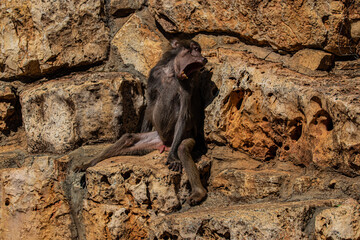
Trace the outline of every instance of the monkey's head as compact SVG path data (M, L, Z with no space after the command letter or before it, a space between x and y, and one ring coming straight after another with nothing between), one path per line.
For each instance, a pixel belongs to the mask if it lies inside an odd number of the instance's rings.
M179 80L183 80L187 79L195 72L200 70L207 63L207 59L201 55L201 49L200 45L196 42L191 40L174 40L170 43L172 47L177 53L174 58L175 72Z

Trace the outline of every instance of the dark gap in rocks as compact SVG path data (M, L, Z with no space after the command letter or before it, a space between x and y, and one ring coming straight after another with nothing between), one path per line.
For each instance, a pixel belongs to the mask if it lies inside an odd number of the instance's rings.
M311 122L310 124L312 124L316 125L320 123L324 124L326 127L327 131L329 131L333 130L334 127L332 119L328 112L324 110L321 110L315 114L314 118Z
M79 72L86 72L90 70L92 68L102 65L108 59L106 59L92 63L86 62L81 63L76 66L70 67L69 68L67 63L62 66L57 67L56 69L48 73L44 73L40 75L34 76L16 76L5 79L0 79L1 81L8 82L19 81L23 83L33 83L39 80L47 81L65 76L70 75L72 75Z
M121 18L126 17L132 14L137 10L133 9L117 9L113 14L112 12L112 16L116 18Z
M289 127L290 131L289 133L292 140L298 141L302 135L303 124L302 123L302 118L298 118L291 120L289 123Z
M278 148L277 146L273 145L272 147L271 145L265 156L265 161L269 161L275 158L276 156L276 155Z
M22 108L20 102L20 98L17 92L13 87L12 90L13 94L14 92L15 98L9 99L1 99L0 97L0 102L9 103L12 108L13 109L5 119L3 119L6 125L5 129L1 131L1 134L3 134L3 136L8 137L14 133L18 132L19 129L22 125Z
M176 235L174 235L166 231L164 233L160 235L160 239L167 240L177 240L178 238L178 236Z
M130 178L132 173L132 170L130 170L124 173L121 173L122 177L123 177L124 181Z
M100 182L102 182L108 185L111 185L109 181L107 176L103 175L101 178Z

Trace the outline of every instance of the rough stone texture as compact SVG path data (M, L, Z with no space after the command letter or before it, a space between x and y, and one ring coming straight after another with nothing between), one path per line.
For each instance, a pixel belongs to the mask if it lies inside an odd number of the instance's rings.
M115 35L111 43L113 46L117 47L118 54L120 55L125 64L130 64L134 65L135 69L145 76L148 76L151 68L159 61L164 49L167 47L166 40L155 27L155 23L147 11L143 11L143 12L132 15L129 19Z
M130 13L136 11L134 10L140 9L145 2L145 0L125 0L127 1L121 0L110 0L109 3L108 11L113 15L118 17L123 16L125 16Z
M109 0L53 1L16 0L0 2L0 78L5 81L0 83L0 212L0 239L197 239L358 239L360 176L360 87L359 54L358 22L360 14L358 1L249 1L193 1L143 0L129 1ZM118 157L106 160L84 173L73 173L73 167L92 158L123 133L138 131L145 99L142 82L168 45L168 40L176 36L193 38L200 43L209 62L201 76L211 78L204 87L203 99L207 105L205 128L209 151L197 164L209 196L198 206L189 206L185 201L191 191L186 175L169 171L165 165L166 156L155 152L142 157ZM42 152L41 156L32 155L26 151ZM108 144L85 145L104 141ZM321 59L331 59L324 65ZM53 152L51 157L43 152Z
M17 97L14 92L11 85L1 82L0 85L0 132L3 132L7 130L12 127L17 120L16 111L16 107L18 107L17 101L18 103Z
M360 4L356 2L349 4L344 3L340 1L331 1L325 0L317 1L313 0L309 1L305 1L297 0L290 3L286 3L280 0L272 1L254 1L250 0L240 1L221 0L207 1L179 1L175 4L169 0L150 0L149 4L155 14L157 20L164 30L171 33L182 32L188 33L209 32L219 32L236 34L242 38L260 44L266 44L270 45L275 49L282 49L288 51L294 51L306 47L322 48L335 54L342 55L352 53L357 44L351 41L351 36L345 32L350 23L343 21L347 17L350 21L358 17L353 13L359 12Z
M33 152L63 152L72 149L77 145L92 140L100 141L117 139L121 133L134 131L138 128L140 117L142 113L144 105L144 100L142 86L139 79L128 73L102 73L75 75L35 85L35 86L22 92L21 97L22 113L28 144L29 150Z
M58 181L61 180L59 176L59 172L54 162L51 158L45 156L43 157L35 157L32 162L31 166L27 167L8 169L4 169L0 171L0 239L59 239L73 239L71 229L73 223L70 214L70 207L64 196L63 192Z
M190 193L186 176L171 172L165 165L166 158L155 152L143 157L119 157L108 159L89 169L86 174L87 184L87 193L82 216L86 235L86 239L98 239L102 236L107 236L111 239L124 238L135 239L148 236L149 226L149 221L158 215L162 215L173 212L180 208ZM209 167L208 162L204 160L199 165L201 171L205 174L209 171Z
M351 37L355 40L359 40L360 38L360 20L358 20L354 22L351 25Z
M270 170L266 171L240 170L230 168L223 171L217 175L213 181L212 186L214 189L220 188L222 193L229 196L233 201L249 201L257 199L262 199L268 197L276 197L280 192L281 188L289 179L289 174L285 172L281 172Z
M360 206L358 202L353 199L350 199L345 202L337 207L331 208L324 210L316 216L315 229L318 239L360 239Z
M191 207L184 201L190 192L187 176L169 171L165 165L166 156L155 152L142 157L126 156L108 159L89 169L86 174L87 189L83 199L71 205L80 207L79 217L80 226L86 239L125 239L152 238L156 236L160 239L189 238L194 240L194 236L206 239L219 237L235 239L241 238L246 231L250 234L255 234L255 239L276 239L277 234L297 239L310 239L314 234L314 218L321 209L335 206L343 202L341 198L352 195L358 198L357 193L360 189L359 178L346 178L339 173L326 174L316 171L312 171L292 165L291 163L265 164L237 151L232 151L226 147L214 147L198 164L204 184L208 190L208 198L199 206ZM90 146L69 154L73 165L87 158L81 154L95 153ZM69 185L75 188L79 183L79 178ZM215 225L207 225L210 218ZM271 200L273 204L264 204ZM104 148L99 146L98 152ZM309 199L318 199L311 201L304 201ZM325 200L334 198L339 200Z
M331 167L350 175L359 175L357 164L359 141L360 108L359 89L360 78L354 78L342 76L331 77L331 76L313 78L290 71L278 64L274 64L254 58L242 51L235 51L236 45L217 47L209 59L208 68L212 68L213 75L212 80L220 87L219 95L206 110L206 132L210 140L224 143L228 142L233 147L247 152L257 158L267 161L272 159L289 160L299 165L308 165L312 163L324 168Z
M24 77L38 77L42 75L51 73L60 68L90 65L106 59L109 42L108 35L108 31L102 19L103 9L103 1L99 0L89 0L58 2L59 1L41 1L31 0L21 1L17 0L15 1L1 1L0 6L0 48L0 79L7 79L21 76Z
M151 229L150 239L312 239L307 232L310 226L306 225L317 208L334 206L340 202L339 200L326 200L324 201L310 201L302 202L271 204L259 204L234 206L226 208L218 208L216 209L210 208L191 210L185 213L178 213L158 218L151 223Z
M306 49L298 51L296 54L295 53L292 57L290 61L290 67L291 67L300 72L301 72L302 68L307 68L314 71L317 70L326 70L324 71L330 70L333 64L333 57L331 54L318 50Z

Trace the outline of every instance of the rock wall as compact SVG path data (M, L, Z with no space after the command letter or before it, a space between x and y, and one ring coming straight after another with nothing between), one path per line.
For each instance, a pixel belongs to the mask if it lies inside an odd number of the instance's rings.
M360 140L360 2L347 0L271 1L182 1L152 0L123 1L115 0L23 1L14 0L0 2L0 239L290 239L359 239ZM108 159L89 169L86 174L73 172L74 165L88 160L126 132L138 132L145 106L146 76L169 46L169 40L174 37L189 38L199 42L209 62L201 75L209 81L204 87L206 106L205 133L210 151L197 162L202 180L209 193L207 199L198 206L190 207L185 201L191 190L186 175L172 172L164 166L166 155L154 152L142 157L119 157Z

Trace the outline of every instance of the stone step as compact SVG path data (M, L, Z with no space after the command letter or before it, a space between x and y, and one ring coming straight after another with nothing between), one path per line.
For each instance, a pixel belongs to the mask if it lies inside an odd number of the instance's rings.
M186 173L181 174L171 171L165 166L166 154L160 154L156 151L143 157L135 156L124 156L108 159L87 170L86 176L87 188L87 199L91 201L106 204L118 204L128 206L130 203L144 209L150 209L157 214L167 214L178 210L186 206L186 202L191 190ZM270 199L281 199L283 193L294 174L290 171L274 169L256 169L261 163L242 154L237 153L233 156L226 153L225 149L216 149L217 154L222 151L224 152L220 163L216 158L216 153L212 158L212 152L202 158L197 164L200 171L203 184L208 190L209 194L207 200L202 204L211 205L218 203L242 203L254 201L266 201Z
M83 203L82 214L84 229L87 239L91 239L95 236L126 236L131 239L136 238L147 238L151 235L153 239L195 238L199 239L220 238L225 238L265 239L278 236L285 238L299 236L306 236L306 228L314 212L319 208L334 206L343 200L325 200L329 199L341 199L352 197L351 192L358 193L359 186L357 178L344 180L336 174L323 174L316 172L307 172L298 167L282 163L273 166L251 159L247 155L227 149L214 148L197 163L209 195L206 200L198 206L191 207L185 202L191 191L186 174L173 173L165 166L166 156L155 151L145 156L125 156L110 158L88 169L86 173L87 193ZM222 230L216 231L216 225L222 223L228 231ZM211 231L207 232L208 225L213 216L218 222L211 223ZM150 234L150 229L163 229L163 231L157 231ZM239 225L235 230L231 230L232 224ZM187 223L195 222L197 227L193 227ZM191 232L192 227L197 229ZM267 222L268 226L262 226Z
M202 205L207 206L236 204L257 202L306 200L315 198L320 199L352 197L357 198L354 194L360 190L359 178L351 178L335 173L330 174L302 168L295 166L290 163L281 163L271 166L255 160L244 154L237 152L231 153L228 148L216 148L209 151L208 155L203 157L197 164L200 171L203 184L208 189L208 197ZM186 173L181 174L171 171L165 166L166 156L155 151L145 156L122 156L108 159L87 170L86 176L87 186L87 199L96 203L109 204L117 204L126 206L133 205L143 209L152 210L156 215L171 213L185 207L187 198L191 191ZM217 158L220 154L222 159Z
M316 215L321 211L327 208L335 207L345 201L342 199L330 199L328 200L315 200L294 202L276 203L251 204L232 206L224 208L207 208L201 207L192 209L182 213L174 213L166 216L154 218L150 224L150 239L258 239L311 239L316 235L318 237L322 235L321 231L323 227L322 223L326 217L316 219ZM358 208L358 203L354 203Z

